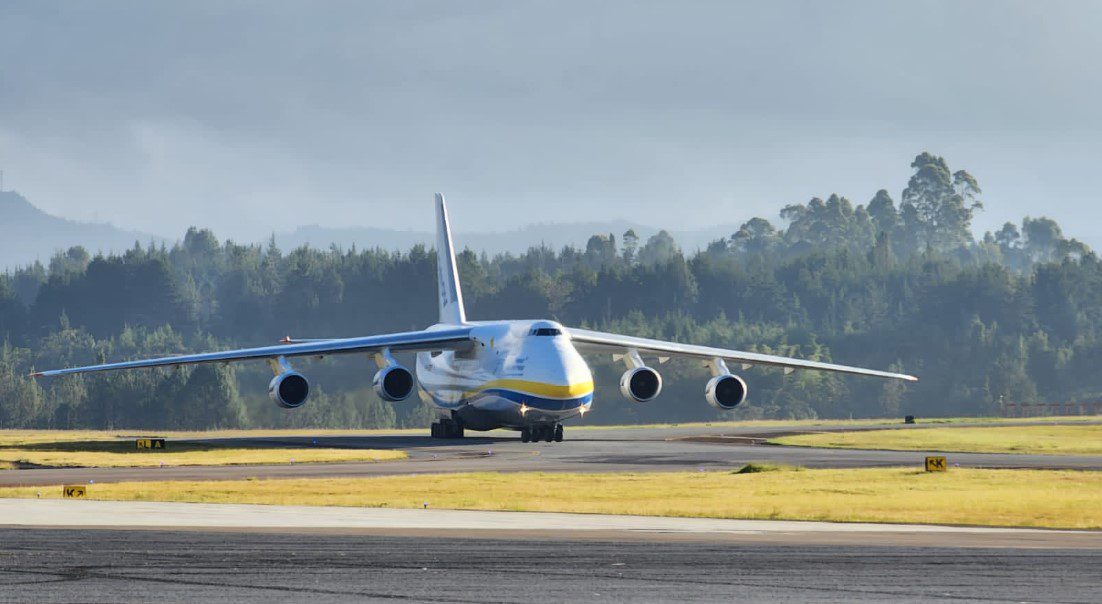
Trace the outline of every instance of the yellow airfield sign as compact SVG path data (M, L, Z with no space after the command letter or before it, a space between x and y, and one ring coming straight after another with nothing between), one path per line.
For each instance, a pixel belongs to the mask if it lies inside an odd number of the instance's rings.
M947 464L945 456L927 456L925 459L925 468L926 472L943 472L947 471Z
M86 498L86 487L83 485L65 485L63 488L63 496L66 498Z
M144 438L142 439L136 439L136 449L165 449L165 439L161 438Z

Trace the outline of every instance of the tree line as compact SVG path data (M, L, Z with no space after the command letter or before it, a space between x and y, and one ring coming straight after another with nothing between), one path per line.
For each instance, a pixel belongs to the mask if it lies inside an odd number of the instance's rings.
M951 170L944 158L922 152L912 163L913 174L897 201L884 189L862 205L836 194L781 208L777 224L758 216L705 249L686 253L664 230L642 242L633 231L594 235L583 249L534 247L524 254L489 256L465 250L457 258L470 318L554 318L566 324L638 335L909 372L922 377L916 385L819 373L748 369L749 400L734 412L715 412L703 402L704 367L687 361L662 365L667 390L657 401L641 405L622 400L614 385L623 368L606 359L593 360L599 395L587 422L710 420L722 417L755 418L858 417L912 414L929 416L993 413L1001 402L1096 400L1102 393L1102 375L1093 370L1102 358L1102 262L1084 243L1066 237L1052 219L1027 217L975 238L971 220L983 207L980 183L965 170ZM0 276L0 427L129 427L196 428L272 426L384 427L425 425L430 414L419 402L383 403L369 390L374 365L363 355L300 362L316 393L302 410L280 410L265 397L269 372L264 363L121 372L35 381L25 378L29 370L221 348L270 344L286 334L302 337L348 336L423 328L435 318L435 252L420 245L406 251L303 247L285 252L276 246L222 242L208 230L192 228L173 246L137 244L125 253L93 256L80 246Z

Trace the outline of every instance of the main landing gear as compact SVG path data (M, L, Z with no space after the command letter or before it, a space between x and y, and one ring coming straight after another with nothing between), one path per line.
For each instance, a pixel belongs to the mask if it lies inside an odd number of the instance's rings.
M548 442L563 442L563 426L560 424L539 424L521 428L521 441L526 443L529 442L538 442L542 440Z
M432 438L449 439L459 439L464 437L464 429L462 423L454 419L448 418L444 418L439 421L432 424L430 431Z

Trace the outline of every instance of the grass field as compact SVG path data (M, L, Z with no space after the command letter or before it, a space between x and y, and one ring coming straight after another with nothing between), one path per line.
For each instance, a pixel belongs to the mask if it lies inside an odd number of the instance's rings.
M397 460L407 457L405 452L394 450L314 448L304 449L283 449L275 448L253 449L227 448L210 448L201 450L179 451L122 452L100 451L31 451L16 449L0 449L0 468L12 469L29 465L51 467L132 467L191 466L345 462Z
M835 432L789 436L772 439L771 444L841 448L961 452L1072 455L1102 455L1102 425L1053 425L937 428Z
M13 447L80 442L106 442L123 440L132 443L135 438L165 438L175 440L181 440L302 436L363 436L414 435L427 433L427 429L387 430L335 430L317 429L239 430L186 431L142 430L121 429L108 431L86 430L0 430L0 447Z
M747 420L723 422L700 422L624 425L570 425L570 430L625 429L643 429L684 427L721 427L744 428L761 427L765 428L782 427L804 428L809 427L829 427L852 426L858 427L903 425L903 418L869 418L865 419L814 419L792 420ZM1102 416L1073 415L1071 416L1053 416L1018 418L992 417L967 417L917 418L915 424L920 425L944 425L1002 423L1073 423L1102 421Z
M598 513L696 517L947 524L1095 529L1102 527L1102 472L954 469L944 473L927 473L911 468L874 469L729 472L606 474L484 473L363 478L97 484L89 486L88 495L92 499L124 500L354 506L417 508L427 503L432 508ZM61 487L0 488L0 497L60 497Z
M0 431L0 470L31 466L58 467L149 467L191 465L226 465L382 461L406 458L406 453L394 450L316 448L250 448L174 440L187 438L254 437L265 435L249 431L235 431L204 433L172 432L152 434L92 431ZM137 450L134 438L151 436L169 438L166 450Z

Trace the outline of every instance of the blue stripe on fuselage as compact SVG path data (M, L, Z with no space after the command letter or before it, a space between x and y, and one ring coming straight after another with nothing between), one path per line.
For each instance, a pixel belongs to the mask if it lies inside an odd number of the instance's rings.
M530 408L543 411L564 411L578 408L591 403L593 399L593 392L583 396L569 399L555 399L539 397L529 394L507 389L487 389L465 399L452 403L447 402L434 395L426 390L437 406L448 409L460 407L465 404L474 404L482 398L493 396L511 401L519 405L523 404Z

